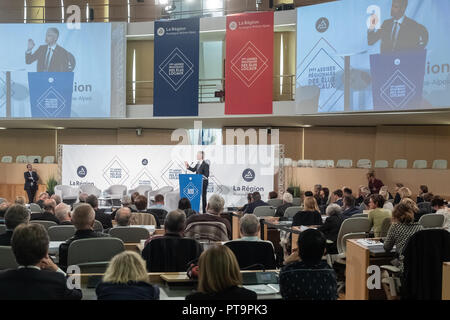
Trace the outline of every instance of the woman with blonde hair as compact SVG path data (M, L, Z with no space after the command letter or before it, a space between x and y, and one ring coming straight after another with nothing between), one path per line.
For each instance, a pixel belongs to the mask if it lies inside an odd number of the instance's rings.
M384 202L383 209L385 209L390 210L391 212L395 209L394 208L393 204L389 201L390 197L389 191L387 186L382 186L384 187L381 187L379 194L380 195L385 199L385 204Z
M402 200L406 198L410 198L412 197L412 193L410 189L406 187L401 187L398 191L398 193L400 197L401 201Z
M323 224L322 218L315 198L313 197L306 197L304 201L304 206L303 210L296 213L294 217L292 226L314 226Z
M222 245L218 245L210 248L202 253L199 259L199 272L198 291L187 296L185 300L256 300L257 296L255 292L241 287L242 285L242 278L237 260L233 252L226 246Z
M96 288L97 300L159 300L159 288L150 284L145 262L140 255L132 251L125 251L112 258L101 282Z

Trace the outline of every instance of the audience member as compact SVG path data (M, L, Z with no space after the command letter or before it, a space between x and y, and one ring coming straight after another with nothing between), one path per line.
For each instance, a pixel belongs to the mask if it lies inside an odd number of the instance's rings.
M431 204L432 208L436 211L436 214L439 214L444 215L444 221L443 228L450 232L450 208L448 208L445 204L445 203L444 199L439 196L436 196L432 199Z
M395 188L395 193L393 205L395 206L396 205L401 201L401 197L399 193L399 190L403 187L405 186L401 183L396 183Z
M333 192L333 203L337 204L342 207L343 205L343 191L339 189L338 189Z
M170 211L165 205L164 195L160 194L155 195L155 196L153 204L149 207L150 211L152 209L160 209L164 210L168 212Z
M252 201L247 207L244 212L245 213L253 213L255 208L261 206L269 206L269 204L261 200L261 196L259 192L253 192L252 195Z
M49 194L47 192L43 192L39 194L38 201L36 201L36 205L37 203L42 209L43 207L44 201L48 199L49 199Z
M186 300L257 300L257 295L255 292L242 287L242 277L237 259L234 254L227 246L219 245L211 248L203 252L199 259L199 271L198 292L187 295Z
M84 192L82 192L81 194L80 192L78 199L79 199L79 203L86 203L87 197L88 199L89 194L88 194Z
M277 208L275 215L277 217L283 217L286 210L288 208L293 206L293 197L291 193L285 192L283 195L283 204Z
M76 229L75 235L60 245L59 250L59 265L64 271L67 267L67 261L68 249L70 245L73 241L81 239L92 238L106 237L109 235L98 232L93 231L93 227L95 219L95 212L91 205L87 204L81 204L73 211L72 216L72 222Z
M348 196L353 196L352 191L353 190L347 187L346 187L342 189L343 193L343 197Z
M56 205L60 204L62 201L61 197L58 195L54 194L49 198L52 199L55 201Z
M330 201L330 193L329 188L325 187L321 189L319 193L320 197L320 202L318 202L318 205L321 206L328 206L328 205Z
M343 199L343 209L342 216L343 214L344 218L348 218L354 215L354 214L358 214L362 213L362 210L358 207L355 206L355 198L351 196L345 196Z
M86 203L90 205L94 209L95 215L95 220L98 220L102 225L104 230L112 228L112 219L111 215L104 213L104 210L100 210L98 206L98 198L94 195L89 195L86 200Z
M5 215L5 220L6 232L0 235L0 246L11 246L11 239L13 235L13 232L16 227L21 224L27 224L30 219L30 214L26 207L22 205L15 204L9 207Z
M97 285L96 290L97 300L159 300L159 288L150 284L149 277L146 269L145 262L136 252L130 251L125 251L112 258L104 275L101 283ZM129 211L131 215L131 210L122 208L120 210Z
M313 195L316 200L316 201L320 207L321 200L320 196L320 192L322 189L322 185L320 184L316 184L314 187L314 193Z
M55 209L55 215L58 220L60 225L72 225L71 217L71 213L70 206L64 203L61 203L57 205Z
M392 212L394 208L393 204L389 201L389 195L390 195L388 191L388 187L386 186L384 186L380 188L380 190L379 195L383 197L385 201L384 206L383 204L383 209L386 209Z
M378 194L380 189L384 185L383 182L375 177L375 173L372 171L367 174L368 182L368 187L372 194Z
M382 230L382 224L384 219L392 217L391 211L384 209L383 210L383 206L385 201L381 195L377 194L370 195L369 205L370 211L368 215L370 225L373 229L375 237L379 237Z
M278 197L278 193L274 191L270 191L272 192L269 192L268 199L277 199Z
M178 209L184 211L185 215L186 213L186 218L188 218L192 215L198 214L192 209L190 200L189 199L184 197L180 199L178 205Z
M17 196L15 200L15 204L24 205L26 204L26 201L24 197L22 196Z
M6 213L6 212L10 206L11 204L7 201L6 200L1 203L0 204L0 218L4 218L4 217Z
M131 201L131 205L130 206L132 210L132 212L136 212L137 210L136 206L135 205L135 199L140 195L139 192L133 192L130 197Z
M260 223L258 219L255 215L251 214L244 214L244 216L240 218L239 223L240 227L239 227L241 238L240 238L234 241L261 241L260 236L259 238L258 234L260 231Z
M56 218L55 213L55 209L56 205L55 200L51 199L47 199L43 201L43 203L42 207L44 211L40 213L34 213L30 216L32 221L37 220L52 221L56 223L57 224L59 224L59 220Z
M137 212L137 211L134 205L132 205L131 201L131 197L127 195L124 195L121 200L121 208L128 208L132 211L130 212ZM111 213L111 219L114 220L117 212L120 208L116 209ZM135 208L132 208L133 207Z
M411 198L412 200L412 193L410 189L406 187L401 187L398 191L399 197L400 195L400 200L402 200L406 198Z
M327 240L332 241L332 244L327 245L327 250L329 254L337 254L337 239L338 235L341 225L345 218L343 214L342 215L343 210L339 205L335 204L331 204L326 208L326 213L327 217L323 225L320 226L316 229L323 233ZM344 198L349 198L353 199L353 197L347 196Z
M358 197L355 202L355 206L360 206L364 204L364 199L366 199L370 194L370 189L366 186L360 186L358 190Z
M130 208L126 207L123 207L118 209L115 216L115 220L117 224L118 227L127 227L131 225L131 221L132 213Z
M238 209L238 211L243 212L247 209L248 205L252 202L252 193L248 193L247 196L247 203L242 207Z
M145 213L150 214L155 218L157 228L160 228L160 221L157 215L149 211L149 209L147 209L148 201L147 197L146 197L142 195L139 195L135 198L134 203L134 204L137 210L137 212L141 213Z
M69 289L67 286L67 280L65 275L53 262L48 256L49 240L48 235L44 227L38 224L21 224L15 228L11 241L12 249L20 268L7 270L0 273L0 300L79 300L83 297L80 289Z
M304 203L304 209L295 214L292 226L311 226L322 225L322 219L316 200L312 197L306 197Z
M424 202L424 198L423 200L424 195L428 193L429 192L428 187L429 186L424 185L420 185L419 189L419 193L417 197L416 203Z

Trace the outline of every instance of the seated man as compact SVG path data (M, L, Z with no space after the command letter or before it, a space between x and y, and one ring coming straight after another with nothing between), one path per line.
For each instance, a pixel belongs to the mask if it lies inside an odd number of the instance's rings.
M0 219L4 219L4 217L8 208L9 208L11 204L7 201L5 200L0 203Z
M152 209L161 209L166 211L167 212L171 211L165 206L164 197L162 194L158 194L156 195L155 195L153 204L149 207L150 211Z
M43 207L45 199L46 200L50 198L48 193L47 192L43 192L39 194L38 201L36 201L36 205L37 203L42 209Z
M98 206L98 198L94 195L89 195L86 200L86 203L91 205L95 212L95 220L98 220L102 225L104 230L112 228L112 220L111 215L104 213L104 211L99 209Z
M258 192L253 192L252 195L252 201L247 207L244 212L245 213L253 213L255 208L261 206L269 206L269 204L261 200L261 194Z
M283 195L283 204L277 208L275 215L277 217L283 217L286 210L288 208L293 206L293 197L291 193L285 192Z
M322 258L326 250L326 238L320 231L313 229L308 229L299 234L298 241L298 253L300 261L290 263L282 268L280 272L280 293L284 299L317 300L321 299L326 300L337 300L337 283L334 271ZM304 279L298 275L291 275L297 270L305 270ZM306 270L324 270L324 274L313 272L307 272Z
M142 195L139 195L135 198L134 203L135 207L136 205L137 211L137 212L146 213L153 215L156 221L156 228L160 228L161 222L160 224L160 220L157 215L149 211L151 209L147 209L148 200L147 197L146 197Z
M58 195L54 194L49 198L55 200L56 205L59 205L62 201L61 197Z
M251 214L245 214L239 221L241 238L232 241L262 241L258 235L260 230L260 223L258 219L255 215Z
M187 219L186 224L186 229L191 223L200 222L209 222L207 221L216 222L220 222L226 225L227 233L228 237L230 240L232 235L231 230L231 226L230 222L226 219L220 216L224 209L224 200L220 195L214 194L209 198L206 210L207 212L203 214L193 215Z
M132 205L131 198L130 196L126 195L122 197L121 202L121 208L128 208L132 211L130 212L135 212L138 210L136 210L134 205ZM118 208L113 211L111 215L111 219L115 219L116 214L119 209L120 211L120 208ZM131 207L133 206L134 208Z
M9 207L5 215L6 232L0 235L0 246L11 246L11 240L14 230L18 225L23 224L27 224L30 219L30 215L28 211L25 206L19 205L13 205Z
M0 273L0 300L70 300L79 300L83 297L80 289L69 289L67 286L67 281L65 273L58 268L48 256L49 240L48 235L44 227L38 224L22 224L15 229L12 239L12 247L16 260L19 265L18 269L7 270Z
M60 225L72 225L71 217L70 206L64 203L61 203L57 205L55 209L55 215L58 220Z
M345 196L343 199L343 210L342 215L343 213L344 218L348 218L354 215L355 214L359 214L363 212L360 207L356 207L355 204L355 198L351 196Z
M94 210L91 205L87 204L82 204L77 207L72 214L72 221L76 229L75 235L60 245L59 250L59 266L65 271L67 267L68 249L71 243L76 240L81 239L92 238L105 237L109 235L98 232L93 231L93 227L95 219L95 214Z
M342 207L343 205L343 191L339 189L338 189L333 192L333 203L337 204Z
M147 243L142 252L142 256L146 262L148 272L173 272L184 271L188 268L188 263L198 258L203 250L199 242L193 239L185 238L182 236L186 223L186 216L184 212L179 210L169 212L164 223L165 235L161 237L155 237Z
M33 213L30 220L35 220L52 221L56 223L57 224L59 224L59 220L56 218L55 213L56 202L52 199L47 199L43 201L43 205L42 206L44 210L44 212L40 213Z

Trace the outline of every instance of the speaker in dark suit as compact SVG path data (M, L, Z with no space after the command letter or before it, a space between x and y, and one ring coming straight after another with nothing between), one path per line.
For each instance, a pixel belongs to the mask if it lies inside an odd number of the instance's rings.
M426 27L405 16L405 12L408 4L408 0L393 0L392 5L391 14L392 18L384 21L380 29L376 31L375 27L378 23L378 16L372 15L370 19L370 26L368 32L368 44L373 45L381 40L380 52L383 53L401 51L424 49L428 43L429 39L429 35Z
M46 36L46 44L40 46L33 54L32 51L35 45L32 39L28 39L28 47L25 58L26 64L31 64L37 60L37 72L70 72L74 71L76 63L74 56L69 52L57 44L57 41L59 36L59 32L57 28L48 28Z
M186 168L192 172L195 172L196 174L200 174L203 176L202 189L202 205L203 213L207 212L206 211L207 197L207 192L209 173L209 162L204 160L204 151L199 151L197 155L197 160L198 160L197 164L193 167L192 167L186 162L185 161Z
M38 187L38 183L39 177L36 172L37 171L33 171L31 163L27 165L27 170L24 174L25 183L24 185L24 189L27 193L29 201L29 203L33 203L34 201L35 195L37 191Z

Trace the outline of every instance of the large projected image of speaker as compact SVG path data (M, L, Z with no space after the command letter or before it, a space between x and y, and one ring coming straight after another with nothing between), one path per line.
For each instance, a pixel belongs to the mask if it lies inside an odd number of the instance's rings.
M74 83L74 72L29 72L28 75L31 111L32 117L41 118L71 118L72 95Z
M418 109L422 107L424 78L425 74L425 67L427 52L426 50L417 50L417 51L385 53L370 56L370 66L372 78L372 85L374 110L379 111L393 111L411 109Z

